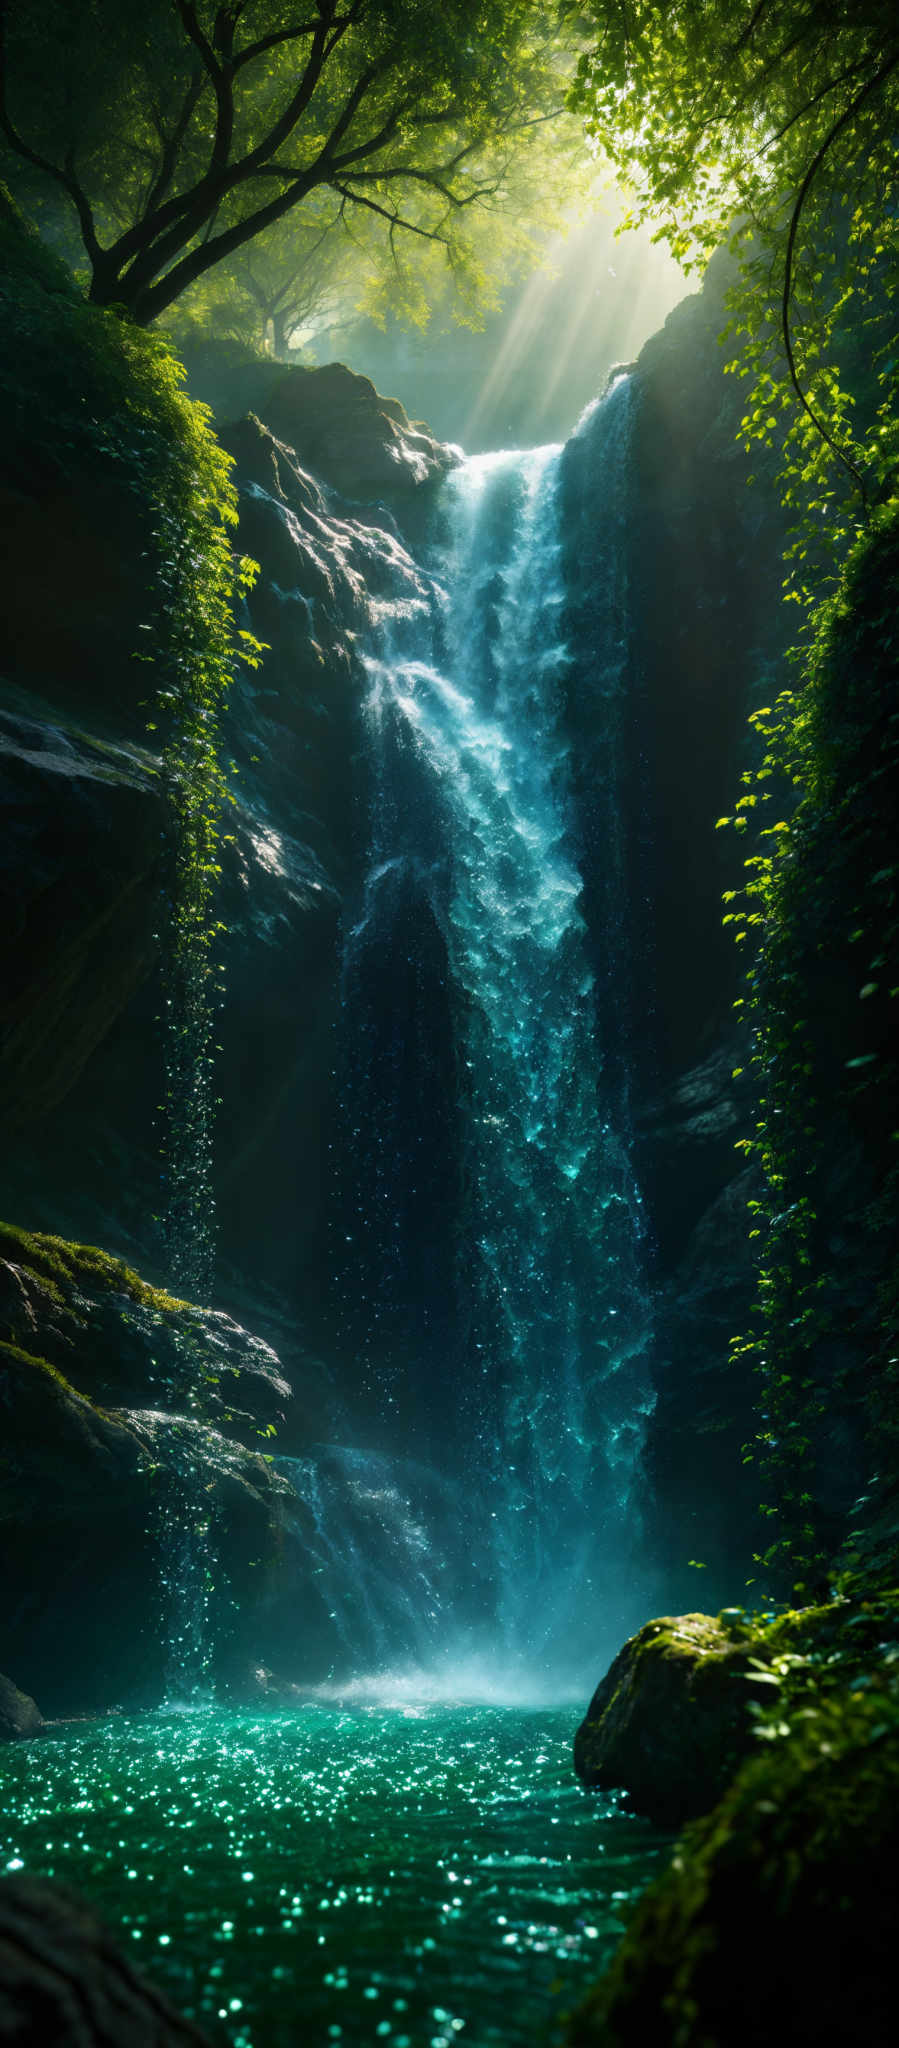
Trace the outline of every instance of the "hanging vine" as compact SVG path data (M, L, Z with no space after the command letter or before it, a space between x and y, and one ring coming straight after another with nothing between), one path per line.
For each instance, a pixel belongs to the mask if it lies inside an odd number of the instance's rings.
M162 1179L159 1218L169 1285L201 1301L208 1298L215 1236L212 1160L214 1109L214 1027L223 984L217 945L223 926L215 911L223 827L234 770L221 759L220 719L238 661L257 665L262 648L236 625L236 604L254 579L256 565L236 557L231 546L238 507L228 457L215 438L208 409L187 399L183 371L167 343L119 314L86 305L65 266L47 249L0 185L0 406L10 468L64 482L112 472L137 501L146 539L148 609L134 654L148 669L143 701L166 813L159 943L162 969L164 1086L158 1121Z
M895 808L899 792L899 684L896 619L899 608L899 500L874 511L869 529L853 546L836 591L816 611L798 682L752 720L765 745L761 767L747 772L733 825L749 834L756 805L789 797L788 814L758 832L747 860L745 889L728 892L727 920L751 953L741 1005L749 1017L756 1088L756 1123L740 1146L761 1168L762 1194L752 1205L759 1253L758 1292L751 1329L734 1341L734 1360L750 1361L759 1375L759 1429L743 1456L760 1468L770 1542L755 1561L778 1582L805 1592L820 1576L834 1545L819 1476L826 1438L865 1439L873 1472L899 1429L899 1370L895 1345L899 1273L899 1061L896 1054L896 999L899 994L899 863L895 856Z

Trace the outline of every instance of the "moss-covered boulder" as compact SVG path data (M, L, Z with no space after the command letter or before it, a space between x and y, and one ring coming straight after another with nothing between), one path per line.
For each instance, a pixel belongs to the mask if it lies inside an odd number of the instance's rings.
M710 1809L751 1742L750 1701L761 1694L755 1665L759 1646L738 1620L732 1625L700 1613L652 1620L625 1644L595 1693L575 1739L575 1769L586 1786L627 1789L637 1809L662 1826L675 1826Z
M174 1548L183 1536L200 1557L207 1595L211 1679L256 1652L259 1618L281 1560L284 1500L298 1513L297 1501L271 1461L269 1445L290 1390L269 1347L225 1317L175 1300L103 1250L0 1225L0 1558L0 1576L6 1588L4 1658L53 1715L102 1709L117 1701L152 1702L169 1682Z
M0 1741L23 1739L38 1733L43 1725L43 1717L35 1701L28 1695L21 1692L12 1681L0 1673Z
M667 1874L644 1896L608 1974L571 2022L568 2048L731 2048L770 2048L771 2043L839 2048L850 2042L881 2048L895 2040L895 1898L899 1837L899 1691L886 1672L874 1682L806 1704L787 1721L767 1725L769 1739L743 1767L715 1811L689 1829Z
M72 1382L82 1397L106 1410L185 1409L255 1451L284 1418L292 1390L271 1347L223 1313L179 1300L100 1248L0 1223L0 1325L17 1345Z

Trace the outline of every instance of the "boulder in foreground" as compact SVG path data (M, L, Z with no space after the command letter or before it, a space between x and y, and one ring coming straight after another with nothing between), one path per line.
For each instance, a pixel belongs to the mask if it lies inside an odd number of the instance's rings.
M660 1827L676 1827L710 1809L752 1744L751 1701L762 1696L764 1683L753 1667L759 1645L731 1632L724 1620L700 1614L654 1619L628 1640L598 1687L575 1739L574 1766L584 1785L605 1789L624 1788L637 1809Z
M7 2048L33 2048L39 2042L55 2048L204 2048L208 2038L171 2007L159 1991L136 1972L88 1903L56 1886L25 1876L6 1876L0 1882L0 2042Z

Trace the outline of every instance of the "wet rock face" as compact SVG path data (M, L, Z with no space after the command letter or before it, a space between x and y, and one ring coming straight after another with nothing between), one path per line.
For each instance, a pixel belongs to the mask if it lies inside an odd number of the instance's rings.
M7 1589L6 1654L52 1714L105 1708L130 1689L137 1696L149 1697L145 1621L159 1610L158 1577L148 1542L149 1484L137 1438L125 1424L98 1411L41 1357L6 1343L0 1346L0 1415L2 1419L2 1509L0 1513L0 1571Z
M223 903L228 990L222 1030L219 1211L224 1273L253 1275L254 1288L269 1284L316 1343L323 1343L317 1318L327 1313L335 1107L335 1046L341 992L339 918L359 887L367 846L367 754L362 715L369 682L364 657L377 645L378 621L401 598L419 595L416 571L389 508L345 504L308 472L291 446L252 417L226 430L222 438L235 458L240 498L240 544L260 562L262 572L249 600L248 621L268 649L259 672L239 679L226 725L226 744L241 766ZM255 1320L256 1304L232 1293L241 1319Z
M289 368L266 394L266 422L295 449L304 465L348 498L407 496L453 467L455 453L434 438L421 422L410 422L400 401L380 396L371 381L336 363L317 369Z
M127 1267L102 1252L0 1225L0 1316L15 1345L41 1355L53 1370L73 1379L83 1397L107 1411L170 1404L172 1390L191 1395L207 1421L241 1442L283 1416L292 1392L273 1349L222 1312L196 1308L147 1285Z
M245 621L267 646L260 670L239 672L223 726L223 755L236 765L219 904L228 997L221 1021L218 1216L222 1257L218 1293L242 1320L256 1322L263 1293L273 1327L307 1330L313 1349L326 1341L316 1322L326 1267L335 1024L338 1008L338 926L344 894L358 876L365 833L365 777L360 723L372 613L409 571L394 514L416 518L452 457L367 382L337 367L313 373L274 366L260 393L276 397L280 436L249 417L221 434L235 460L241 518L238 545L262 566ZM9 826L0 855L0 1017L4 1054L1 1105L12 1140L0 1158L0 1209L50 1229L116 1246L143 1270L152 1271L160 1250L153 1218L160 1205L154 1117L162 1088L157 967L166 820L145 706L148 671L132 661L149 605L147 534L131 494L113 480L15 472L20 514L9 511L10 584L26 588L35 628L30 638L14 604L0 651L0 784ZM300 1370L308 1347L290 1337L291 1370ZM49 627L60 614L67 620L64 642ZM37 550L29 520L50 536ZM63 543L77 523L78 549ZM353 505L335 496L341 481Z
M747 1083L732 1073L748 1064L731 1009L739 988L740 955L722 921L722 892L745 881L734 836L714 826L733 811L741 772L752 759L748 712L778 686L777 671L789 633L781 598L781 514L771 461L751 464L735 439L746 398L718 338L727 318L728 257L711 263L702 290L680 302L632 367L626 505L610 505L602 471L601 415L586 420L565 451L565 487L572 663L567 704L585 874L584 904L601 980L608 939L602 904L610 835L590 829L605 776L603 675L610 532L617 520L623 570L618 620L627 691L618 714L626 941L607 1003L627 1061L634 1125L634 1162L648 1222L647 1249L657 1310L652 1370L659 1397L647 1429L650 1542L667 1563L665 1601L689 1601L692 1554L710 1565L716 1603L734 1597L759 1546L755 1488L738 1455L749 1433L754 1390L731 1364L730 1339L746 1327L754 1286L745 1203L750 1188L734 1145L748 1125ZM721 1486L723 1470L737 1473L736 1485Z
M0 1673L0 1741L22 1739L37 1734L43 1726L43 1717L35 1701L16 1687L10 1679Z
M13 1337L0 1345L0 1573L11 1591L6 1618L7 1653L52 1713L102 1709L119 1700L153 1701L164 1691L167 1616L163 1525L170 1500L182 1517L203 1508L218 1588L212 1627L223 1663L255 1652L258 1617L280 1557L285 1499L297 1505L264 1453L290 1402L290 1390L273 1351L224 1315L193 1310L145 1285L135 1273L98 1251L4 1229L0 1233L0 1321Z
M7 2048L26 2048L26 2044L53 2043L55 2048L203 2048L208 2038L173 2009L161 1993L135 1971L99 1917L85 1901L55 1885L16 1874L0 1879L0 2042Z
M154 892L158 877L162 809L145 752L135 746L105 742L76 729L72 719L21 695L19 706L0 707L0 796L5 824L0 853L0 923L4 958L0 997L0 1034L3 1044L0 1108L6 1130L19 1130L52 1113L68 1094L149 971L153 956Z
M747 1203L759 1193L755 1168L730 1178L722 1172L720 1191L713 1195L656 1295L653 1357L656 1398L647 1452L647 1469L661 1554L670 1561L666 1579L669 1600L690 1602L699 1576L688 1560L700 1560L702 1595L714 1605L728 1601L744 1580L747 1536L755 1530L759 1484L755 1467L744 1463L743 1448L757 1427L753 1378L734 1369L730 1341L745 1324L755 1273ZM691 1161L682 1162L686 1210ZM677 1177L672 1180L669 1201L677 1193Z
M350 502L381 500L409 511L411 504L457 460L457 451L436 439L422 421L410 421L400 400L381 395L370 380L337 362L316 368L290 367L236 350L230 363L228 345L210 344L198 351L187 348L186 359L191 394L211 404L219 421L239 420L250 412L261 416L279 439L293 448L302 467Z
M749 1650L707 1615L691 1614L651 1621L626 1643L597 1690L575 1738L575 1769L584 1784L604 1789L623 1788L630 1794L635 1808L661 1826L672 1827L707 1811L720 1795L751 1742L750 1700L765 1693L753 1678Z

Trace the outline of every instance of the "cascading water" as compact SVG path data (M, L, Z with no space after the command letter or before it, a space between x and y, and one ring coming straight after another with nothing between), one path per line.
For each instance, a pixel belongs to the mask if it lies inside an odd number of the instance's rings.
M454 1619L454 1541L464 1507L463 1489L430 1468L382 1453L325 1445L301 1457L277 1457L277 1466L306 1510L299 1521L286 1520L288 1538L294 1537L332 1627L343 1666L374 1672L387 1668L399 1658L418 1668L431 1667L442 1652Z
M638 1545L638 1467L645 1418L652 1404L646 1361L650 1314L640 1261L641 1207L630 1164L627 1095L617 1051L605 1042L575 838L562 686L570 690L560 523L560 448L473 457L443 484L443 537L431 561L431 604L405 599L381 613L378 650L369 657L368 729L373 756L371 861L361 913L348 937L344 975L349 1042L357 1048L351 1112L357 1141L367 1122L377 1132L370 1174L358 1172L352 1244L369 1243L369 1306L387 1402L399 1400L384 1316L404 1290L433 1299L407 1326L428 1348L418 1372L455 1414L442 1454L468 1476L471 1541L486 1548L491 1612L483 1616L508 1659L560 1661L588 1632L591 1658L603 1621L613 1636L630 1617L626 1588ZM614 533L626 480L629 389L623 380L602 405L609 526ZM429 1229L425 1120L451 1084L438 1115L448 1145L436 1168L456 1244L453 1285L447 1283L445 1247ZM597 713L616 732L626 665L610 623L595 656ZM416 966L439 994L437 1034L453 1042L438 1075L415 1043L428 1034L415 1010ZM614 791L607 791L609 889L620 894L620 821ZM613 981L623 908L615 902L597 944L609 944L602 983ZM620 616L621 546L609 546L607 619Z

